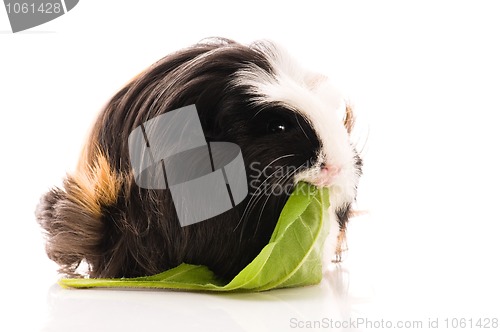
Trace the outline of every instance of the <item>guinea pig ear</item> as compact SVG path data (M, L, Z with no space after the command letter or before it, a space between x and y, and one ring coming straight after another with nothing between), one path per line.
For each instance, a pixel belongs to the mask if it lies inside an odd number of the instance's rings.
M347 130L348 133L350 134L354 126L355 122L355 117L354 117L352 105L347 102L346 103L346 109L344 119L344 125Z
M103 245L106 235L106 226L102 217L104 208L116 202L122 181L110 168L108 161L103 155L98 155L94 164L84 169L80 169L73 175L68 175L63 184L64 189L54 188L42 196L35 213L38 222L46 233L46 250L49 257L61 266L60 272L69 275L77 275L76 270L82 261L88 261L91 270L101 265L100 259L102 255Z

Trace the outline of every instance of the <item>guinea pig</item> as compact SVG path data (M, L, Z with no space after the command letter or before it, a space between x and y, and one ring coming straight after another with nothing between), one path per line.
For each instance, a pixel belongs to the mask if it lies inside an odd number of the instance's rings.
M345 99L329 82L327 77L303 68L279 46L269 41L259 41L246 46L230 40L217 38L204 41L164 57L132 80L111 98L98 117L88 138L76 170L65 177L61 188L55 187L43 195L36 210L36 217L46 236L46 250L49 257L60 265L60 272L69 276L110 277L136 277L156 274L184 263L205 265L223 280L229 280L251 262L269 241L281 212L295 184L302 180L318 187L329 187L332 230L329 242L329 259L340 254L346 226L361 174L362 162L349 136L354 123L352 111ZM132 131L157 116L194 103L206 140L236 143L241 148L248 184L248 194L238 205L212 218L182 227L178 220L170 189L143 189L135 182L127 140ZM80 272L82 262L88 271Z

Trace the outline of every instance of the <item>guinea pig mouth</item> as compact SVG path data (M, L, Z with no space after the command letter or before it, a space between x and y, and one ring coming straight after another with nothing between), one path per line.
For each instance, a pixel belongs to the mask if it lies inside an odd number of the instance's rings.
M334 185L335 181L336 180L329 178L321 177L319 178L308 182L320 188L326 187L330 187Z
M343 171L341 166L330 164L321 163L310 168L298 174L295 179L295 182L303 181L311 184L320 188L326 187L330 187L336 184Z
M322 163L316 177L316 178L311 181L311 184L315 185L319 187L329 187L335 184L336 181L342 171L342 167L337 165L331 164L326 164Z

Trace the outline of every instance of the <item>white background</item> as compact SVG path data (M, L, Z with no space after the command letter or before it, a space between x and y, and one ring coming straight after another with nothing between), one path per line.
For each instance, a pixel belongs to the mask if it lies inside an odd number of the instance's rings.
M0 184L0 277L1 295L0 330L47 331L185 331L295 331L293 321L329 319L340 321L367 317L373 321L422 320L425 327L437 318L442 329L446 318L500 318L500 275L498 267L500 219L498 208L500 177L498 152L500 99L500 9L494 1L348 1L258 2L241 2L99 1L83 0L70 12L52 22L12 35L5 10L0 7ZM306 66L323 72L353 100L359 121L354 138L363 149L366 170L360 187L358 207L369 213L352 221L348 232L349 250L343 264L333 268L319 286L244 295L219 295L146 291L62 290L57 284L56 266L45 257L42 237L33 215L39 196L74 167L86 134L100 108L128 80L162 56L210 36L224 36L245 43L264 37L278 41Z

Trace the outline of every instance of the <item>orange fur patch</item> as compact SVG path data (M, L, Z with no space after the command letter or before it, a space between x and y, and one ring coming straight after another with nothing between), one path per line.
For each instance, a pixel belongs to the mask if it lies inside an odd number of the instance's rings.
M92 163L90 164L81 161L77 170L69 179L73 180L74 184L68 183L66 189L70 197L85 209L92 215L98 217L101 213L101 206L110 205L117 201L119 190L123 181L121 177L116 174L111 168L107 159L103 153L97 149L97 153Z

